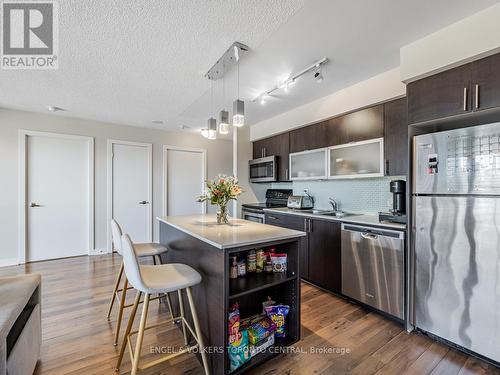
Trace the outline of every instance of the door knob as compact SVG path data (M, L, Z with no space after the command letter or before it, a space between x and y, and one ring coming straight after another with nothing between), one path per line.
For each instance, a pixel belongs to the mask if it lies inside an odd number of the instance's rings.
M144 201L140 201L139 204L144 205L148 204L150 202Z
M30 202L30 207L40 207L42 206L36 203L32 202L31 204Z

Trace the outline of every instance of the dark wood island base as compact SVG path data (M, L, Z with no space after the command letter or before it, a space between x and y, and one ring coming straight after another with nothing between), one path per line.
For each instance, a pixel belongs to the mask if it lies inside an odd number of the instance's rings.
M292 345L300 339L300 294L299 265L300 239L304 232L286 230L287 232L271 232L268 225L253 223L241 220L232 220L230 229L213 226L209 216L192 217L198 225L207 227L212 226L210 230L216 231L242 231L244 226L252 225L250 229L260 231L265 230L270 233L256 233L253 243L242 243L233 237L230 241L218 243L202 236L200 233L192 232L175 221L172 217L160 218L160 242L168 247L169 251L163 257L163 262L187 264L197 270L202 276L202 283L192 289L204 338L204 343L209 355L212 374L241 374L279 354L286 352L282 348ZM262 304L269 296L278 303L289 305L290 309L286 319L286 338L276 338L274 345L267 350L253 357L243 365L234 371L230 372L228 349L228 316L234 303L238 302L242 319L262 312ZM245 277L230 279L230 265L232 256L239 254L241 256L251 250L274 247L278 252L287 254L287 273L247 273ZM178 298L172 294L171 298L174 312L178 311ZM221 238L225 235L217 232L216 237ZM186 310L186 316L190 319L190 312ZM184 307L189 306L185 300Z

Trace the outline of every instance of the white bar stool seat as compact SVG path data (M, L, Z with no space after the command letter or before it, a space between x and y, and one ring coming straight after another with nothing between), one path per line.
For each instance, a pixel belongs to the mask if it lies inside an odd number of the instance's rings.
M190 266L178 263L152 266L140 265L137 258L134 245L129 236L124 234L121 241L126 278L137 291L136 298L128 322L115 371L119 371L125 350L128 345L132 366L131 375L136 375L138 371L152 367L186 353L192 353L196 348L201 357L205 374L209 375L208 359L204 344L195 304L192 296L191 287L200 283L202 279L200 274ZM139 366L140 355L145 331L172 322L177 322L181 323L186 348ZM179 316L174 316L163 323L157 324L147 327L146 323L151 294L173 292L177 290L179 301ZM138 331L131 331L142 293L144 295L143 308ZM185 289L191 313L194 329L185 318L182 293ZM196 344L188 347L186 328L190 332ZM131 336L137 334L135 349L133 351Z
M140 290L144 293L155 294L160 293L166 293L175 291L199 284L201 281L201 277L199 273L189 266L182 264L175 263L173 264L166 264L154 266L142 265L140 267L140 271L143 283ZM131 280L128 281L137 289Z
M125 276L122 287L120 289L120 284L123 274L124 266L122 258L122 261L117 279L116 279L108 310L107 317L109 320L114 304L115 300L117 300L118 306L118 314L113 344L116 346L118 342L124 308L132 307L134 305L125 303L126 299L127 290L132 289L128 284L128 280ZM154 265L161 263L161 255L167 253L168 249L166 246L158 243L139 243L134 245L137 257L141 258L152 257ZM122 231L120 226L114 219L111 220L112 238L113 244L116 251L123 256L121 243ZM170 310L171 312L171 303L168 295L165 296Z
M136 253L138 257L160 256L161 255L167 252L168 250L164 245L157 243L138 243L133 245L136 249Z

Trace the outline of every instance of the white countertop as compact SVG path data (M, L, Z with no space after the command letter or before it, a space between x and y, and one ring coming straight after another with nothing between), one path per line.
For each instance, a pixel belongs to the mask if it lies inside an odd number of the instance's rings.
M399 230L406 230L406 225L397 223L387 222L379 222L378 215L374 215L362 214L358 215L348 216L341 218L325 215L318 214L314 214L297 210L285 208L268 208L263 210L266 212L273 212L277 213L295 215L308 217L312 217L325 220L337 221L341 222L364 225L375 226L389 228Z
M232 248L242 246L262 243L305 236L305 232L298 231L239 219L230 218L229 224L217 225L216 215L193 215L191 216L173 216L157 217L159 221L171 226L213 246L220 249Z

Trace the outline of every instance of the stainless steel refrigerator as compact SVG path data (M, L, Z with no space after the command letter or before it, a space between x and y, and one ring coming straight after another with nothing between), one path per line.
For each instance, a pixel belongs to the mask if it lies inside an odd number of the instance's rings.
M419 328L500 363L500 123L492 124L422 135L414 137L413 172L413 238L415 277L414 324Z

